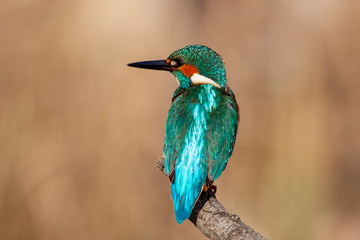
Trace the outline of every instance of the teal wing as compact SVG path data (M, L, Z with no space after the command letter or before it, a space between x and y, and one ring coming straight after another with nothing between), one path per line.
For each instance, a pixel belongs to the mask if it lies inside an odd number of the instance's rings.
M165 172L170 178L172 180L174 173L174 169L175 161L181 152L183 148L187 131L189 124L186 120L186 111L184 100L181 96L186 90L182 88L177 88L173 95L172 101L173 103L171 107L169 112L167 121L165 138L164 147L164 158Z
M165 167L166 174L169 175L171 182L171 190L175 213L176 220L180 223L189 217L192 211L194 205L201 191L208 173L207 162L205 156L205 139L208 114L194 96L197 88L193 88L186 92L180 93L173 101L172 105L169 112L166 129L164 149Z
M211 181L215 181L219 177L226 166L228 160L232 153L234 147L239 119L238 108L235 97L233 93L229 87L224 89L224 96L223 100L216 110L211 112L206 136L206 144L208 160L208 177Z

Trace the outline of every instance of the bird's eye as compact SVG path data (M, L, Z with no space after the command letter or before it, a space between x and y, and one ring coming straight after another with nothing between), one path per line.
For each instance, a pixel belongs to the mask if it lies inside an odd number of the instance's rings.
M182 61L178 59L175 59L170 61L170 66L174 68L178 68L183 65L183 62Z
M172 67L176 67L177 66L177 62L174 60L170 62L170 64Z

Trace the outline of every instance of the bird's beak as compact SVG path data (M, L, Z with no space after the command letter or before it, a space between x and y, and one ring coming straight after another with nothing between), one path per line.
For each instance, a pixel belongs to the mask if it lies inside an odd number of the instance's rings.
M154 61L146 61L131 63L130 63L127 65L131 67L142 68L148 69L159 70L172 71L171 67L166 62L166 60L156 60Z

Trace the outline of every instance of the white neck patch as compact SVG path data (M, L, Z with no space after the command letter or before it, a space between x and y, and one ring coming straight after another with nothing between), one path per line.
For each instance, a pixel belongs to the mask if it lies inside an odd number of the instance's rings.
M203 84L210 84L214 86L214 87L221 88L221 86L217 83L211 79L197 73L194 73L191 77L191 79L190 77L192 83L196 85Z

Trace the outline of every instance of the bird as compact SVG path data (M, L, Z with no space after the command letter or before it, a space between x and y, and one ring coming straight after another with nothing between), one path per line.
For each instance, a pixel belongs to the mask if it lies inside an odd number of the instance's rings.
M235 143L239 120L239 108L233 92L227 83L225 66L221 56L209 47L201 45L189 45L171 53L167 59L129 63L129 67L168 71L177 78L178 86L173 95L170 109L168 114L163 151L164 161L164 170L170 181L172 199L174 204L175 218L179 224L190 217L192 211L200 195L204 191L212 190L216 191L216 186L212 184L217 180L225 168L232 153Z

